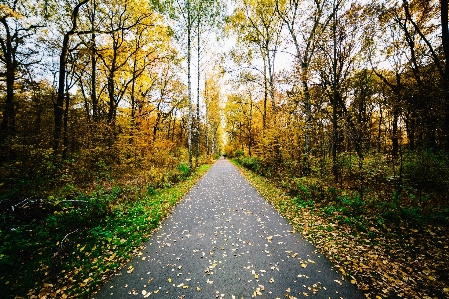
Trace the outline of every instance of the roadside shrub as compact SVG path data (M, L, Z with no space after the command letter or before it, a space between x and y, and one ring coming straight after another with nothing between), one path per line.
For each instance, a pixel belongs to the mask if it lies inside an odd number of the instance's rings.
M181 173L181 178L184 179L189 175L190 171L190 169L186 164L182 163L178 166L178 168Z
M239 159L244 156L244 151L239 149L238 151L237 149L234 153L234 157L238 159Z
M449 190L449 160L447 157L439 155L430 150L419 153L420 154L409 153L404 161L403 172L404 179L414 188L429 192Z
M255 172L257 172L260 170L261 166L261 162L259 158L255 157L244 157L240 162L242 166L246 168Z
M341 202L344 206L349 207L354 214L358 214L361 213L362 209L365 205L365 203L361 198L359 193L358 192L354 192L353 196L347 195L349 194L342 195L337 197L337 200Z
M299 196L305 199L311 199L319 201L325 200L326 194L324 184L320 179L312 177L303 177L299 178L295 178L288 182L288 192L294 196Z

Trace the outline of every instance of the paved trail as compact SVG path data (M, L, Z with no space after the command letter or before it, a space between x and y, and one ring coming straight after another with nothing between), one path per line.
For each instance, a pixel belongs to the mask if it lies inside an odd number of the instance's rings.
M107 283L94 298L208 298L306 298L364 298L361 292L346 281L342 280L342 276L332 269L332 264L324 257L316 253L315 248L297 233L292 233L292 227L266 202L229 161L220 158L176 207L171 215L154 234L139 255Z

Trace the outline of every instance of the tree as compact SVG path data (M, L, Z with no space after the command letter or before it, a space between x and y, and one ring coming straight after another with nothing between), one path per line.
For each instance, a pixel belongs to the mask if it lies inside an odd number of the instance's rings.
M78 18L80 11L81 7L87 4L90 0L82 0L73 7L71 11L71 27L63 34L63 38L61 47L61 51L59 57L59 65L58 88L56 101L54 107L54 122L53 151L58 154L60 140L63 127L63 117L64 109L63 109L66 92L65 84L66 82L66 73L67 59L69 54L70 38L75 34L78 27Z
M283 25L281 20L276 12L276 6L275 2L270 0L264 1L250 1L244 0L238 2L233 15L230 19L230 23L236 33L238 33L238 42L256 48L262 58L263 66L264 100L264 107L263 120L264 128L266 127L267 111L267 107L268 95L271 100L271 106L275 120L276 111L275 94L275 59L279 45Z
M312 114L311 100L309 88L311 81L311 73L310 69L315 53L316 48L321 36L331 20L332 14L325 15L325 7L328 1L322 0L308 1L296 0L282 1L276 0L276 11L286 26L294 46L295 51L294 55L299 73L299 80L301 84L305 109L305 129L303 155L304 159L303 175L310 175L309 159L311 126Z
M359 21L362 19L363 8L353 3L346 6L344 2L340 0L333 0L330 13L332 17L331 23L319 45L320 54L317 58L316 62L320 77L323 90L327 92L332 109L332 155L333 173L336 183L339 179L338 154L341 139L343 136L339 122L344 118L348 126L349 132L355 133L355 126L347 109L345 94L348 90L348 81L352 73L357 66L362 45L360 42L360 31L361 25ZM362 146L358 142L354 142L354 146L360 159L363 159Z
M440 5L441 25L442 31L441 36L445 62L443 78L443 88L445 103L445 118L446 146L446 150L449 151L449 34L448 11L448 7L449 5L447 0L440 0Z
M193 154L192 151L192 120L193 116L192 107L192 92L191 79L192 39L192 31L195 24L195 18L193 0L176 0L176 3L174 9L176 12L174 15L175 18L182 19L183 24L182 27L186 29L187 49L187 78L188 100L188 112L187 129L188 139L187 137L189 160L189 167L191 170L193 166L192 159Z
M135 81L135 73L129 78L122 76L121 84L115 79L118 74L125 75L129 66L129 62L139 51L143 47L138 40L144 35L148 33L148 28L153 24L145 22L154 14L148 7L141 7L138 2L130 1L124 1L110 7L106 14L108 22L106 31L108 32L110 44L103 49L97 49L98 54L107 71L107 92L109 100L107 119L110 125L114 127L115 120L118 106L124 97L129 85ZM134 38L136 42L134 47L128 42ZM136 32L130 31L136 27Z
M38 52L32 45L32 39L36 34L36 30L43 26L37 21L33 20L31 13L33 4L29 1L22 0L20 1L3 1L4 4L0 4L0 61L2 65L0 76L5 78L6 92L5 102L2 121L0 127L0 144L3 145L6 139L15 135L16 131L16 111L14 97L15 86L16 80L20 77L20 73L24 73L26 68L33 64L37 63L37 59L34 57Z
M222 116L221 111L221 102L220 104L221 97L220 90L216 87L220 86L220 79L216 73L212 72L206 74L204 93L204 98L206 109L206 154L208 157L211 153L214 154L218 154L219 152L221 141L221 120Z
M200 92L201 66L202 54L204 55L205 46L201 47L201 37L209 31L209 32L219 26L221 26L222 20L224 16L224 6L222 1L210 0L197 0L195 4L196 14L197 55L197 88L196 121L195 131L196 147L195 153L196 159L196 163L198 164L200 149Z

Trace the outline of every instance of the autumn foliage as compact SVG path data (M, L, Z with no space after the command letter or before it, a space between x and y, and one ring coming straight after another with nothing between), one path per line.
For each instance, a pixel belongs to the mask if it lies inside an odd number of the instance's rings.
M239 76L233 80L233 93L227 96L226 110L227 156L235 158L236 163L264 177L248 174L277 208L297 226L300 231L341 268L341 273L353 275L353 281L371 297L443 297L448 295L446 254L447 242L441 240L448 231L448 123L447 77L448 73L447 1L372 1L363 5L356 1L237 1L234 13L229 19L229 25L237 37L237 45L229 56ZM408 246L398 239L410 239ZM268 191L273 183L279 189ZM437 238L440 245L430 246Z
M144 238L125 228L135 219L138 227L155 227L175 202L173 198L160 201L155 194L186 181L196 168L221 154L235 159L236 163L264 177L262 185L274 184L286 197L271 200L288 218L368 294L389 297L447 297L449 293L447 256L449 168L449 54L448 5L446 0L361 1L325 0L236 0L223 21L222 1L29 0L7 1L0 3L0 196L1 238L6 240L0 250L0 266L8 270L0 274L1 286L10 284L8 296L21 291L20 296L46 294L58 283L58 271L67 271L67 277L82 277L84 285L72 284L71 295L88 296L79 289L90 284L97 285L103 275L118 267ZM205 41L219 45L211 36L228 38L237 44L221 53L207 50ZM103 265L98 259L118 248L124 249L118 263L112 258ZM42 281L19 284L22 273L38 272ZM88 263L102 269L92 283L85 267ZM357 260L343 256L344 249L359 248ZM70 253L71 249L86 262L80 266ZM93 239L99 238L105 247L97 252ZM38 244L44 239L42 259L38 260ZM192 91L192 73L196 72L197 92ZM70 261L71 269L61 267L61 260ZM10 281L12 268L18 274L15 282ZM75 241L86 237L85 246ZM197 70L193 71L194 50ZM57 296L67 296L64 289Z
M0 215L1 219L0 276L2 296L30 298L88 296L108 274L129 258L133 250L143 242L179 199L207 167L201 167L218 156L222 142L217 117L220 95L210 87L206 113L189 118L196 105L188 105L187 87L183 80L183 54L176 40L168 8L160 3L143 1L3 1L0 5L0 120ZM188 132L195 126L197 134L194 143L199 151L193 165L189 164ZM92 277L90 267L97 273Z

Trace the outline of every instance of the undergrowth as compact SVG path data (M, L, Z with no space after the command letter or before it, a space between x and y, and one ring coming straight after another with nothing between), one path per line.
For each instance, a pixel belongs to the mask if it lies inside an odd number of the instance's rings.
M241 157L232 161L241 168L242 172L259 191L300 233L316 246L319 251L327 256L347 279L364 291L368 298L447 298L449 294L447 282L449 277L449 239L449 206L435 204L429 205L430 201L421 194L419 198L412 198L416 189L405 190L388 195L385 190L367 190L362 194L355 190L341 188L316 177L308 177L296 178L288 175L267 177L255 173L253 168L245 165Z
M168 214L172 208L208 169L211 165L202 165L192 173L183 163L179 168L180 176L176 185L168 184L157 186L133 184L129 185L115 185L112 181L110 186L99 185L90 193L78 192L74 189L62 192L71 196L65 198L50 196L44 199L29 198L12 206L1 214L0 233L0 282L2 298L86 298L102 284L111 274L132 257L134 251L147 240L152 232Z

